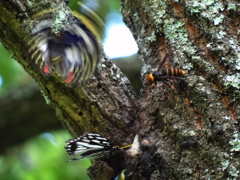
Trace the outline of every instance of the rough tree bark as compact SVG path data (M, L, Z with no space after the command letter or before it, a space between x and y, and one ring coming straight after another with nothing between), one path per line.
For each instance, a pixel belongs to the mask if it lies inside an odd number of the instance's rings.
M171 88L165 84L161 82L151 87L144 87L140 96L136 96L126 77L108 59L104 58L100 61L97 71L94 77L88 81L73 87L66 85L55 76L48 77L41 75L28 59L29 56L25 50L26 44L22 41L27 34L21 26L21 20L17 15L24 10L26 14L36 8L39 1L35 0L31 1L34 7L30 6L29 1L11 1L7 2L0 0L0 39L6 48L13 52L15 58L36 81L39 85L60 119L74 137L85 132L96 132L108 138L112 143L120 146L131 143L134 136L138 133L140 141L140 154L134 158L126 154L117 154L97 161L89 170L89 174L92 179L111 179L126 168L127 179L239 179L240 164L239 159L240 144L239 133L239 67L239 5L237 1L167 1L153 0L132 1L122 0L122 12L126 23L131 30L139 46L139 54L144 63L142 74L143 81L147 73L155 70L163 57L169 52L174 55L169 64L187 71L185 79L172 83ZM51 7L62 5L62 11L67 12L71 16L69 9L58 0L45 4L41 3L42 9L49 7L50 3ZM32 21L25 17L24 21Z
M137 118L135 129L140 136L142 153L139 158L138 176L143 179L238 179L240 167L239 160L239 112L239 93L240 83L239 65L240 61L239 56L239 1L190 1L152 0L134 1L122 0L122 11L125 22L131 30L138 44L140 57L144 62L143 73L156 68L159 61L159 53L162 58L168 52L173 52L174 57L170 63L173 67L179 67L188 71L185 80L176 84L175 89L171 91L164 84L160 83L153 88L147 89L139 100Z

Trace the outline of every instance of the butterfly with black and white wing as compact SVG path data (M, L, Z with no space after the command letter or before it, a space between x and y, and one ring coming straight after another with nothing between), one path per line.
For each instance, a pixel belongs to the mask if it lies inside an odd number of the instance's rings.
M86 158L98 158L108 154L115 150L119 149L123 149L113 145L105 138L96 133L89 133L82 136L77 137L77 138L66 141L67 145L65 147L66 150L69 155L80 155L80 157L78 158L74 158L67 161L69 162L73 160L78 160Z
M60 32L54 34L54 30L52 28L53 21L52 19L48 20L44 20L41 24L41 20L36 26L39 28L34 27L38 30L33 31L30 35L26 37L26 41L28 46L28 51L31 61L32 59L43 74L53 74L54 71L61 76L67 84L73 84L77 82L91 78L94 72L95 72L96 66L100 57L100 47L97 40L90 30L89 31L83 23L67 24L62 28Z

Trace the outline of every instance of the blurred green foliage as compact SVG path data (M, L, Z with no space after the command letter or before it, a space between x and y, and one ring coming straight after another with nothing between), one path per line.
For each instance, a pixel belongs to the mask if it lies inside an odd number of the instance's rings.
M18 61L13 60L10 55L10 52L5 49L1 43L0 44L0 95L5 92L10 88L16 83L20 81L22 77L26 75L25 71L22 68L17 62Z
M66 162L67 160L72 158L66 152L64 148L66 140L71 139L69 133L65 131L57 131L59 132L48 133L44 133L30 140L24 144L20 146L13 147L9 149L5 156L0 156L0 175L1 179L8 180L64 180L68 179L75 180L88 180L89 178L86 173L86 168L90 166L90 160L82 160L70 162Z

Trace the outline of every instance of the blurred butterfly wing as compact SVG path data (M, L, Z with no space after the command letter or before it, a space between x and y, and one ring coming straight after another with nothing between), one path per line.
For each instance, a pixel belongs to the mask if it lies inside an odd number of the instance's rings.
M94 72L97 64L100 57L100 49L99 45L94 36L86 27L82 28L82 27L75 24L71 26L71 29L68 28L65 35L63 35L64 41L71 45L71 48L66 51L66 59L70 62L72 66L70 67L69 72L73 72L75 76L73 83L77 80L82 81L90 78Z
M28 52L30 55L30 57L35 63L40 70L45 73L50 74L54 71L58 74L68 83L75 83L75 82L89 79L93 74L96 68L96 66L100 57L100 47L94 35L89 31L85 25L81 23L75 24L69 24L64 27L62 31L57 34L53 33L51 27L51 21L49 21L49 24L45 22L44 24L39 23L35 29L33 34L30 35L26 38L28 47Z

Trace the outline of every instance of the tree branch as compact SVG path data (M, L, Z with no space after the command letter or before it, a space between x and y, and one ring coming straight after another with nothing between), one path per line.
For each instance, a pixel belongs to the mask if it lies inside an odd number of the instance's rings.
M42 75L30 60L30 56L27 51L27 46L24 38L29 34L29 28L34 21L31 17L32 14L39 12L50 7L53 9L60 6L63 7L58 11L63 11L68 17L73 17L73 16L68 7L63 4L61 0L50 1L46 4L40 1L32 0L30 5L29 1L22 1L0 1L0 9L1 13L0 22L0 39L4 46L13 53L13 56L36 81L39 85L46 99L56 112L58 117L74 137L78 136L85 132L96 132L109 139L112 143L117 145L130 144L132 141L133 133L131 136L131 125L134 120L135 94L128 80L112 62L105 57L99 62L95 76L89 80L73 86L66 85L60 78L55 75L51 76ZM69 18L77 22L78 20L73 18Z
M24 8L13 2L22 2L28 15L29 6L23 1L0 2L0 27L0 39L7 48L13 52L15 57L26 70L38 83L60 119L73 136L79 135L85 132L97 132L109 139L112 143L117 145L130 144L136 133L140 136L140 149L142 153L138 157L122 156L113 156L103 159L105 162L94 164L99 168L98 172L90 169L92 179L109 179L114 177L124 169L127 169L126 174L128 179L186 179L190 177L198 179L210 178L212 179L237 178L239 173L239 128L238 124L240 108L239 103L239 63L238 52L239 10L236 3L226 1L205 5L198 1L196 5L191 1L146 1L128 1L122 0L122 12L126 23L130 28L139 46L139 54L144 63L142 77L143 81L148 73L155 71L158 65L166 54L174 55L168 64L175 68L180 68L188 72L184 79L174 83L170 87L159 81L155 86L147 87L142 90L141 97L137 98L126 77L120 72L118 68L105 58L100 61L95 76L91 79L75 87L67 86L56 76L44 76L33 66L32 62L24 60L30 55L21 47L27 47L23 40L28 31L22 27L20 21L16 16ZM51 9L59 5L60 1L50 1ZM72 16L67 7L63 5L63 11ZM31 23L30 16L25 16L23 21ZM37 7L44 9L44 4L37 6L38 1L34 1ZM32 8L30 12L40 10Z

